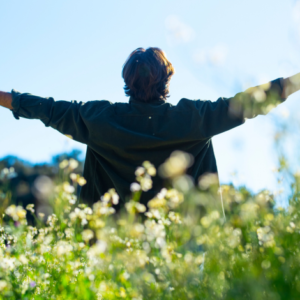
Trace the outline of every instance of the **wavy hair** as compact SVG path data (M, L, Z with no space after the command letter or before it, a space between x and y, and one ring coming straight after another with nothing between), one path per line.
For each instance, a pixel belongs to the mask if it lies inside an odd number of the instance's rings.
M131 53L123 66L122 75L125 82L124 90L126 95L130 96L142 102L150 102L159 99L165 100L166 102L169 92L169 84L171 77L175 71L171 63L167 59L164 53L160 48L150 47L145 50L144 48L138 48Z

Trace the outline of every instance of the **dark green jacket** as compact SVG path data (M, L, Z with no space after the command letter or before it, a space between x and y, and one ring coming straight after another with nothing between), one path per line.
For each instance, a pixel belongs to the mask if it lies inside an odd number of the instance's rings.
M17 118L40 119L46 126L50 126L64 134L71 135L73 139L87 145L87 150L83 177L87 180L87 184L83 186L80 195L83 200L91 204L99 200L101 195L111 188L115 188L121 199L120 206L127 200L130 193L130 184L135 181L135 169L147 160L154 164L156 168L164 162L174 150L180 150L192 154L194 158L194 164L187 172L196 180L204 173L217 173L217 167L211 139L214 136L244 123L246 117L251 118L258 114L266 114L264 109L269 102L277 104L285 99L277 99L275 103L269 95L281 95L282 89L279 78L272 82L271 88L267 93L268 99L264 101L258 101L247 93L240 93L232 98L219 98L216 102L196 100L181 99L176 106L159 99L150 103L143 103L131 97L128 103L112 103L107 100L82 102L72 101L56 101L52 98L44 98L12 90L12 103L14 116ZM162 179L157 175L153 180L153 189L143 194L141 202L145 203L164 187Z

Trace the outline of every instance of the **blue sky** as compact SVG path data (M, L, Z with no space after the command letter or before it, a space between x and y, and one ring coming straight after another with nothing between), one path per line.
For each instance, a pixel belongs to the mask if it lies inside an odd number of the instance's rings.
M249 87L300 72L300 1L284 0L230 0L224 1L172 0L136 1L129 0L101 1L54 0L50 1L0 1L1 16L0 21L1 48L0 63L0 90L9 91L13 88L19 91L62 100L109 100L113 102L126 102L121 74L122 66L130 52L139 47L157 46L163 49L177 71L171 81L169 101L174 105L182 98L215 100L219 97L229 97ZM293 96L266 116L256 118L237 128L213 138L221 183L233 181L237 184L245 184L255 192L265 187L273 190L277 188L274 174L271 170L277 163L272 138L275 132L274 120L289 122L297 119L300 93ZM51 128L47 128L38 120L15 120L9 110L0 107L0 157L11 154L33 162L49 161L52 155L76 148L85 152L86 147L65 137ZM294 169L298 169L299 161L296 149L299 142L296 132L296 120L286 139L286 149ZM235 171L239 176L233 177Z

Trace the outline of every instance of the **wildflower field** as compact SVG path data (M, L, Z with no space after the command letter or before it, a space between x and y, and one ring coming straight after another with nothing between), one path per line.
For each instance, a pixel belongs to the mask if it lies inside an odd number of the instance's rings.
M300 184L300 174L293 175L292 194L287 209L275 208L274 197L268 190L255 195L244 188L237 189L228 185L219 186L214 175L208 174L195 183L184 173L189 164L189 157L186 153L176 152L157 170L171 181L172 188L163 190L145 206L139 202L139 195L152 187L151 177L156 176L156 170L150 162L146 162L136 170L136 182L131 185L132 195L122 211L116 213L114 207L120 200L113 188L91 207L78 202L74 193L77 185L84 185L86 180L74 172L76 160L65 160L60 163L60 175L47 197L54 211L48 216L36 212L34 205L21 206L10 203L9 192L1 193L0 220L0 299L200 299L300 299L300 231L299 198ZM2 190L13 175L14 169L4 169L1 173ZM223 207L219 200L222 193Z

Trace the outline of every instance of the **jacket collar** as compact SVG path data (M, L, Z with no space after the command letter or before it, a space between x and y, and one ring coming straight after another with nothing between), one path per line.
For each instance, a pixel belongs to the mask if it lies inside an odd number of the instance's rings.
M150 102L144 102L140 101L135 98L131 96L130 95L129 102L130 103L134 103L143 104L144 106L144 104L148 105L146 104L154 105L158 105L166 103L166 101L162 99L155 99Z

